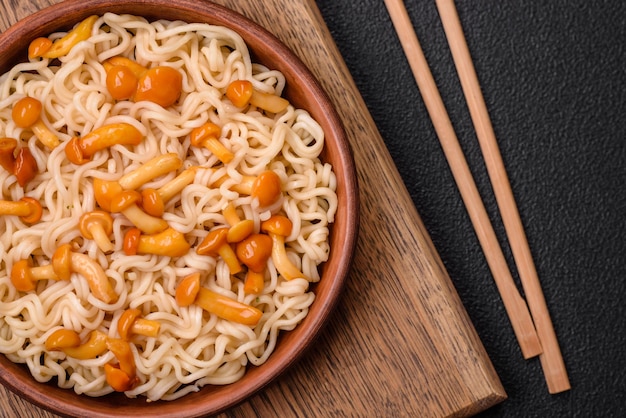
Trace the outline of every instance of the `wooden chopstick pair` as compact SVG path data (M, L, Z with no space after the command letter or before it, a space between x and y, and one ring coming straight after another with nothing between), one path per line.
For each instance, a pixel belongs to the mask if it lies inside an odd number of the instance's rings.
M549 393L559 393L570 389L569 379L532 258L527 240L502 159L454 2L454 0L435 0L448 41L474 125L508 239L526 298L522 298L515 284L466 160L407 12L402 0L384 0L389 13L448 162L486 258L521 350L525 359L539 355Z

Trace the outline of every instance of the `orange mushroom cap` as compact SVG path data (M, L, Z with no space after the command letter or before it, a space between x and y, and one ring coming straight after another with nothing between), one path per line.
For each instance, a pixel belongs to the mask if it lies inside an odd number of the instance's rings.
M118 367L108 363L104 365L105 376L107 383L117 392L125 392L132 389L136 383L137 378L132 378Z
M189 275L182 279L182 280L176 289L175 298L176 301L179 306L184 307L189 306L194 303L200 289L200 273L194 273Z
M198 247L197 246L196 252L201 255L217 256L219 251L224 245L228 245L227 238L228 228L218 228L210 231Z
M228 242L228 228L219 228L209 232L209 233L196 249L197 254L202 255L207 255L215 257L219 255L228 266L231 274L235 274L243 270L234 251Z
M269 206L275 202L280 198L282 192L281 187L281 181L279 176L273 171L269 170L260 173L254 181L252 187L251 196L256 197L258 200L261 207Z
M272 240L268 235L262 234L253 234L237 244L236 249L236 253L240 261L244 264L251 270L258 273L262 272L265 268L268 259L271 255L272 247Z
M129 256L137 254L138 250L139 242L141 235L141 229L134 227L127 230L124 236L123 246L123 250L125 254Z
M19 150L15 159L14 173L20 186L23 187L31 180L34 178L37 173L37 164L29 148L21 147Z
M84 213L79 220L79 228L84 237L88 239L94 239L91 231L92 227L96 225L103 228L109 235L112 231L113 225L113 221L111 215L107 212L99 210L95 210L93 211Z
M29 128L44 145L50 149L54 149L60 142L58 136L46 126L41 118L41 116L43 105L38 99L27 96L15 102L12 112L12 118L16 125L22 128Z
M52 262L53 268L56 274L60 280L70 280L72 271L71 260L71 248L70 244L63 244L57 248L52 258Z
M18 291L27 292L31 291L35 289L35 283L30 273L30 267L27 260L23 259L18 261L14 264L12 269L10 278L11 282Z
M50 351L61 350L65 348L73 347L77 347L81 344L81 340L79 335L76 331L68 329L61 328L58 329L48 336L45 342L45 346L46 350Z
M146 213L152 216L159 217L163 215L165 211L165 203L160 194L156 189L152 188L147 188L141 191L142 205L143 208Z
M156 103L163 107L167 107L173 105L178 99L182 91L182 82L183 78L181 72L174 68L165 66L161 66L149 69L139 78L137 87L133 99L136 102L147 100Z
M22 216L21 219L26 223L32 224L38 222L41 218L43 213L43 209L40 202L34 198L25 196L20 199L21 202L25 202L27 204L30 211L30 215Z
M39 58L51 48L53 43L49 38L43 37L38 37L32 41L29 45L28 50L28 58L30 59Z
M99 210L95 210L93 211L84 213L79 219L79 229L82 235L87 239L94 240L100 249L105 252L109 252L113 250L113 245L110 240L109 237L113 230L113 220L110 214L107 212Z
M114 181L110 181L97 178L94 178L93 182L94 190L94 196L96 201L100 207L106 211L111 211L111 202L114 196L118 195L122 190L122 186L118 182Z
M270 233L285 237L290 235L293 227L293 225L290 219L282 215L272 215L268 220L261 222L261 230Z
M252 83L247 80L233 80L228 86L225 93L226 96L231 102L235 107L241 108L247 105L252 95L253 89Z
M142 199L141 195L138 191L132 190L123 190L116 195L112 197L111 202L110 208L111 212L121 212L128 208L134 204L140 204Z
M26 96L15 103L12 110L12 119L18 127L27 128L33 125L40 117L42 109L42 103L37 99L32 97Z
M129 340L132 334L139 334L147 336L156 337L160 328L160 323L156 321L141 318L141 310L134 308L129 308L123 312L118 321L117 327L120 337L124 340Z

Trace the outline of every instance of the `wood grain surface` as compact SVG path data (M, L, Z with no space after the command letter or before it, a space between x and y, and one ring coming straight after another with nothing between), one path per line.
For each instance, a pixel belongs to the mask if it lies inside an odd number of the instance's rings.
M273 33L290 47L313 72L331 97L345 126L355 157L361 194L361 225L354 263L343 297L329 324L307 355L281 377L244 403L222 414L229 417L272 416L418 416L422 417L465 416L477 413L505 399L506 394L441 262L379 133L313 0L258 0L253 2L215 1L242 13ZM4 30L19 19L55 1L39 0L1 0L0 29ZM51 417L55 415L31 405L0 387L0 416L5 417Z

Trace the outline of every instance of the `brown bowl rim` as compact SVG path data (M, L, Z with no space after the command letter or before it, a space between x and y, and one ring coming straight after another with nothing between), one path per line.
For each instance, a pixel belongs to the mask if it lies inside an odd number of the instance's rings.
M326 155L332 155L339 164L334 167L337 178L339 200L345 204L345 210L338 211L332 231L331 256L323 268L323 274L333 274L334 280L323 280L315 286L316 300L305 320L292 331L283 334L276 350L264 365L250 368L240 381L226 386L206 386L199 391L174 401L159 401L147 403L142 399L130 399L121 394L113 394L98 398L75 394L72 390L59 388L54 384L36 382L26 367L11 362L4 355L0 356L0 382L10 390L28 401L54 413L65 416L83 416L92 418L146 416L157 417L197 417L215 414L230 408L252 396L293 365L314 342L337 304L346 280L356 246L359 218L359 200L355 163L340 119L331 101L314 76L304 64L285 44L264 28L237 12L209 1L179 0L140 0L126 1L104 0L66 0L45 8L21 20L0 35L0 75L16 63L24 60L27 47L30 40L71 26L88 15L109 12L141 15L151 20L159 17L164 6L180 20L211 23L229 27L241 35L254 56L258 56L260 61L284 72L288 80L285 94L295 105L309 110L322 125L328 138L335 139L326 143ZM268 48L252 49L255 38ZM52 13L54 20L48 19Z

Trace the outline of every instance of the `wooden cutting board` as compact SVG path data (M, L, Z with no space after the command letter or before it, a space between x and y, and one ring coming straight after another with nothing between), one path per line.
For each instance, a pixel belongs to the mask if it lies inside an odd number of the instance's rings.
M356 253L345 293L331 321L314 346L301 361L262 392L223 415L233 417L268 416L404 416L435 417L472 415L504 400L506 394L431 241L384 143L313 0L258 0L252 1L216 0L221 4L240 12L272 32L292 49L314 73L333 101L341 117L354 153L361 195L361 223ZM4 29L35 10L59 1L39 0L1 0L0 29ZM54 417L54 415L33 406L0 387L0 416Z

